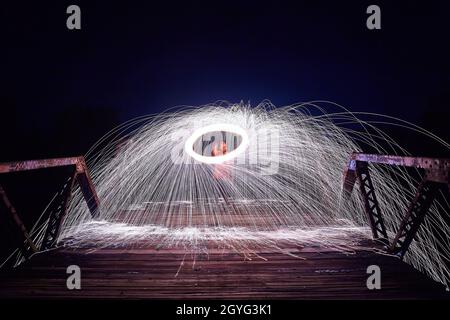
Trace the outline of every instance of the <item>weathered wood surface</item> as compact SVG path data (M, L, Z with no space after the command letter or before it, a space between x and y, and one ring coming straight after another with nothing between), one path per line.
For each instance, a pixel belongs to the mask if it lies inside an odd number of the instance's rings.
M449 299L443 286L433 281L396 258L361 250L351 254L345 254L322 248L291 248L286 249L302 258L298 258L282 253L259 250L258 254L261 258L254 256L249 260L229 250L210 250L208 255L198 255L194 257L181 249L127 249L101 249L93 251L87 248L75 250L61 249L35 255L31 260L13 270L3 270L0 274L0 298L76 298L103 299L107 298L148 299L359 299ZM380 266L382 275L381 282L382 290L368 290L366 286L366 268L373 264ZM66 267L73 264L81 267L81 290L67 290L66 285Z

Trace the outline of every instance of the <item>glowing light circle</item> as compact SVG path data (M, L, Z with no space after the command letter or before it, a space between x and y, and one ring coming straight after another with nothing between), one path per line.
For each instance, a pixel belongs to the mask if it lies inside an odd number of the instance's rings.
M230 160L236 157L244 151L245 151L248 146L249 142L249 138L247 132L242 128L238 126L230 124L220 123L222 124L214 124L203 127L198 129L194 131L192 135L186 140L185 144L184 149L186 153L197 161L209 164L217 164L225 162ZM210 132L216 132L221 131L230 132L241 136L242 140L239 146L234 150L224 155L218 156L204 156L195 152L193 149L194 144L199 137Z

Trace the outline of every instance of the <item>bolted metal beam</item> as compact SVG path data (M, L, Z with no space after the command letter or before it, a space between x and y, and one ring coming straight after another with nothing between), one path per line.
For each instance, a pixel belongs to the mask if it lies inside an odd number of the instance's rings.
M344 196L348 198L352 191L357 180L359 183L360 191L364 201L364 206L372 232L373 238L382 242L388 245L388 237L385 225L383 219L370 174L368 163L351 158L344 172L343 185Z
M75 165L79 162L81 157L71 157L67 158L44 159L36 160L20 161L14 162L0 163L0 173L8 173L24 171L42 169L66 166Z
M352 193L355 183L357 179L356 168L356 160L352 159L351 158L347 166L344 171L343 184L343 189L345 193L346 197L347 196Z
M76 179L79 185L84 198L90 211L92 217L95 217L98 209L100 202L91 178L86 164L82 156L77 163L76 168Z
M426 176L418 187L416 194L407 211L407 212L402 221L399 229L390 247L390 251L398 255L403 258L407 251L411 243L414 239L432 203L435 198L440 187L439 183L429 180Z
M450 168L450 159L442 158L417 157L403 156L388 155L370 154L360 153L354 152L351 157L353 159L359 161L392 165L420 168L422 169L445 168L443 167Z
M56 199L54 200L54 204L49 217L49 221L47 227L41 247L41 250L45 250L54 247L56 243L63 220L67 213L68 205L70 201L72 194L73 187L76 180L77 172L75 169L73 173L66 182L62 189L57 195Z
M363 197L364 201L365 210L368 217L374 239L380 240L386 244L388 243L388 237L385 225L382 216L378 201L375 192L368 165L366 162L356 161L356 174L359 184L361 193Z
M429 180L432 181L448 184L449 180L448 172L450 171L450 159L444 158L415 157L405 156L383 155L358 153L354 153L350 156L352 160L361 161L369 163L374 163L392 165L417 168L426 170Z

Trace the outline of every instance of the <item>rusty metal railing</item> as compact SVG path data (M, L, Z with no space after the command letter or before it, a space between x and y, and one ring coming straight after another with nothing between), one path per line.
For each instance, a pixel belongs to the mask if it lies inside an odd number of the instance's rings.
M59 201L55 209L51 211L47 227L41 249L47 249L55 245L62 221L67 213L67 209L75 182L78 184L92 216L94 217L99 207L99 200L83 156L75 157L47 159L0 163L0 174L4 174L24 171L62 167L72 167L73 170L68 180L61 191L57 195ZM21 248L25 256L29 256L31 249L31 253L38 251L29 234L18 213L9 200L3 187L0 184L0 196L13 221L17 227L22 239ZM28 248L22 248L24 243L28 244Z
M425 218L428 211L439 191L443 186L448 192L450 189L450 182L449 178L450 166L450 159L385 155L357 153L352 153L348 164L344 173L343 188L347 194L351 193L357 179L360 186L360 191L364 200L365 210L367 214L374 239L379 240L387 245L389 251L403 257L407 251L409 247ZM370 176L369 165L371 163L417 168L425 171L422 180L408 209L391 244L388 237L382 214L376 196L375 189Z

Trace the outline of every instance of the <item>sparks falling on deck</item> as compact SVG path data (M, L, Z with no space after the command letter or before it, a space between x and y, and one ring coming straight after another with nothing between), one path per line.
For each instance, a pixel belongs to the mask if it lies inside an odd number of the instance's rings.
M385 150L377 140L382 140L399 153L403 150L381 131L347 113L332 115L311 116L304 105L276 109L264 104L254 108L243 105L213 105L145 118L124 125L103 138L87 155L87 165L83 157L29 161L0 164L0 174L64 166L73 169L67 181L32 229L27 230L4 189L0 189L4 205L22 237L18 252L10 257L15 269L2 270L0 296L68 297L187 298L399 298L448 297L444 290L450 279L447 265L448 251L442 248L449 236L448 203L440 198L448 194L448 176L450 161L446 159L383 155ZM83 289L75 292L68 291L65 284L67 266L72 264L81 267ZM382 270L382 290L370 290L367 285L368 269L373 264ZM356 142L364 142L380 154L353 152L361 149ZM339 126L339 122L359 124L364 129L359 132ZM448 144L415 126L414 130L430 136L448 149ZM410 175L411 169L421 176L420 181ZM435 230L446 238L440 242Z
M361 249L349 254L323 248L304 248L286 247L285 250L302 258L297 258L284 253L261 249L249 260L232 250L210 250L207 256L197 256L195 260L183 249L101 249L90 252L90 248L75 250L59 249L34 256L29 262L12 271L0 273L0 298L43 298L132 299L448 299L444 286L431 280L410 266L396 258L377 254ZM81 269L81 290L68 290L66 286L67 276L66 270L68 265L78 265ZM366 285L368 276L366 268L370 265L379 265L382 271L381 290L369 290Z

